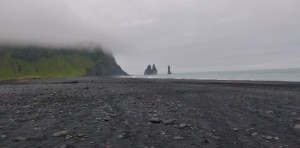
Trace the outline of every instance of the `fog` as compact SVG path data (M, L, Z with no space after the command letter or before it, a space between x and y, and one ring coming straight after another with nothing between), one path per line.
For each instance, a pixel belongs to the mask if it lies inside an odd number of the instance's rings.
M0 0L0 41L6 43L24 43L47 45L100 44L113 52L120 66L130 74L142 74L148 64L156 63L159 73L167 73L167 65L171 65L171 69L173 73L204 71L235 70L252 69L287 68L300 67L300 0L228 0L224 1L212 0L114 0Z

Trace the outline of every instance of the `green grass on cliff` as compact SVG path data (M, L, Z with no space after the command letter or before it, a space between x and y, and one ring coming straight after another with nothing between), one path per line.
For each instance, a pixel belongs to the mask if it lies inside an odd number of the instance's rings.
M56 49L48 49L33 47L14 48L10 47L0 47L0 79L11 79L23 77L36 77L40 78L51 77L73 77L78 76L85 75L87 69L92 67L106 55L100 50L88 51L90 50L68 50L64 49L60 50Z

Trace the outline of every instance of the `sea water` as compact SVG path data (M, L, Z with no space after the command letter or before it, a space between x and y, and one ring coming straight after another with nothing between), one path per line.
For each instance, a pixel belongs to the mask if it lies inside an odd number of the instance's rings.
M300 68L295 68L293 69L278 69L258 70L254 70L232 71L228 71L208 72L204 72L182 73L175 73L170 75L166 74L151 75L147 76L139 75L132 76L132 77L137 78L163 78L184 79L192 79L213 80L241 80L262 81L287 81L300 82Z

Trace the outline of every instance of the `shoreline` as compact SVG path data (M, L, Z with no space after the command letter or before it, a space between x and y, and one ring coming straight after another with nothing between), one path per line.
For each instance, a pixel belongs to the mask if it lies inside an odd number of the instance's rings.
M178 73L171 74L171 75L164 74L152 75L148 77L159 78L165 78L186 79L199 79L220 80L241 80L262 81L283 81L296 82L300 82L300 71L299 67L294 69L270 69L256 70L252 70L226 71L222 71L202 72ZM144 78L149 76L139 75L134 76L137 77Z
M79 80L83 81L91 79L97 80L98 79L116 79L114 80L123 79L128 79L139 80L146 81L144 80L163 81L180 81L184 82L184 81L188 82L205 83L205 84L209 83L213 83L218 84L218 83L237 84L280 84L284 85L287 84L300 84L300 81L293 81L273 80L244 80L216 79L203 79L183 78L154 78L156 77L150 78L137 77L123 76L84 76L82 77L68 77L54 78L48 77L50 78L25 78L5 79L0 79L0 83L6 84L4 83L7 82L20 82L24 81L29 82L36 82L41 81L39 82L45 81L43 82L58 81L78 80Z
M297 147L300 143L300 131L297 127L300 123L300 82L284 82L209 80L186 80L102 77L80 77L78 78L62 78L40 79L25 81L12 81L6 82L0 81L0 147L107 147L242 147Z

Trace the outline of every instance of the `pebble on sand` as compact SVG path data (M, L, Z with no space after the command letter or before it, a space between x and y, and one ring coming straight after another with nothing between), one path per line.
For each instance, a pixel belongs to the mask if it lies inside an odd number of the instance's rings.
M266 136L265 138L268 140L272 140L274 138L271 136Z
M179 135L180 136L176 136L172 139L178 140L182 140L183 138L183 137Z
M168 120L163 120L163 124L167 125L171 125L175 124L175 121L177 120L173 119L166 119Z
M161 123L163 121L161 119L157 117L154 117L150 119L149 122L154 123Z
M24 137L16 137L14 140L18 142L19 141L24 141L28 138Z
M254 136L258 135L258 133L253 133L250 135Z
M57 137L59 137L67 135L69 133L67 131L63 130L64 131L59 131L52 134L52 136Z
M296 121L300 121L300 117L297 117L292 120Z
M182 122L179 126L179 128L183 128L187 127L187 124L183 123Z
M298 124L294 126L294 128L300 130L300 124Z
M72 145L67 144L59 146L59 148L73 148L75 146Z
M119 135L118 136L119 139L126 138L126 133L123 133Z
M110 121L111 119L112 118L107 117L102 120L106 121Z
M82 134L78 134L77 137L84 137L86 135Z

